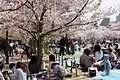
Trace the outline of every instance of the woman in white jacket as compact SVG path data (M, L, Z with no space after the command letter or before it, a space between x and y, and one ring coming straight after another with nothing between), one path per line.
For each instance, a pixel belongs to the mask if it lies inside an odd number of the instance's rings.
M27 74L26 66L23 62L17 62L16 67L15 80L27 80L27 75L26 72Z
M97 62L103 58L103 51L101 49L100 45L95 45L94 49L95 51L95 62Z

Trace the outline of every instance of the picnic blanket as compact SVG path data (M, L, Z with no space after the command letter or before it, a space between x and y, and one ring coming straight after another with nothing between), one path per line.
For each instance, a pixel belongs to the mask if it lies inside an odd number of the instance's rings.
M94 80L120 80L120 70L111 70L110 74L108 75L110 76L99 76L101 75L91 78Z
M79 51L75 51L75 54L79 54L82 55L83 53Z

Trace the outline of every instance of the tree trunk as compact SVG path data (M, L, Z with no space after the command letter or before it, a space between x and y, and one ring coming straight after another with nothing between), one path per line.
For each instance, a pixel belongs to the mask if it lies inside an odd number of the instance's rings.
M6 64L9 64L9 58L8 51L9 47L8 44L9 46L8 41L8 31L6 31L6 48L4 49L6 49L4 53L6 54Z
M42 61L43 55L42 49L43 47L43 38L40 36L39 35L38 41L38 45L37 56L37 60L38 58L37 62L39 69L40 72L41 70Z

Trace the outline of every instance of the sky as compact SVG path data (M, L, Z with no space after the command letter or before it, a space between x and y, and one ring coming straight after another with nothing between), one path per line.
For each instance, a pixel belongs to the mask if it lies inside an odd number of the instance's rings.
M115 6L119 4L120 4L120 0L103 0L103 2L102 3L108 6Z
M117 6L117 9L119 5L119 12L120 10L120 0L103 0L102 4L106 7L112 7L116 8ZM116 14L115 14L111 16L110 15L111 21L115 21L116 19Z

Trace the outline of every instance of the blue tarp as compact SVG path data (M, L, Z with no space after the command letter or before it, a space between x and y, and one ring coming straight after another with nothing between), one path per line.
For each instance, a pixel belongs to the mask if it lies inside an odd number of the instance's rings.
M110 76L97 76L92 79L95 80L120 80L120 70L111 70L110 74L108 75Z
M75 54L79 54L82 55L83 53L79 51L75 51Z
M79 51L75 51L75 54L79 54L82 55L83 53ZM80 58L75 58L76 62L80 63L79 62ZM59 58L57 58L56 62L58 62L59 60ZM68 62L71 62L71 59L68 59ZM62 60L60 57L60 63ZM74 57L72 60L74 61ZM65 60L64 61L65 63Z
M78 44L78 41L75 41L74 44Z

